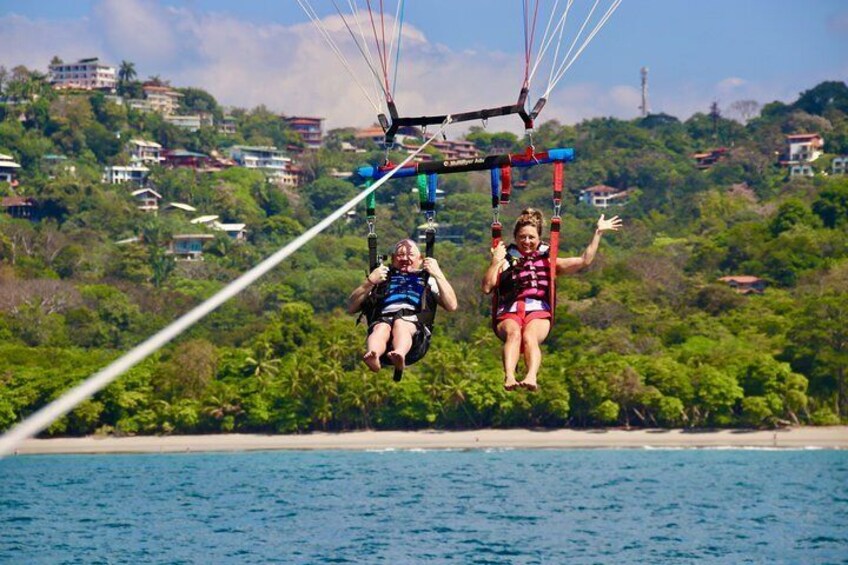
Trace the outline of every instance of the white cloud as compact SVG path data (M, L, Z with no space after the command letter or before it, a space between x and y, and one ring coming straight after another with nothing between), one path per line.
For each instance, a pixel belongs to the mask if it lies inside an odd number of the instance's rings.
M50 61L56 55L65 60L72 60L101 54L103 48L102 44L90 31L90 22L87 18L74 21L52 22L41 20L32 20L22 16L12 14L0 17L0 64L10 69L21 64L31 69L46 72Z
M718 83L717 88L718 92L724 92L731 93L738 90L743 87L748 83L744 79L736 77L728 77Z
M0 63L8 68L21 64L44 71L53 54L68 60L94 56L116 66L124 59L135 63L139 78L158 75L178 86L194 86L207 90L223 105L251 108L263 104L276 113L324 116L326 128L374 124L377 112L310 22L286 26L273 22L253 22L218 13L205 13L193 8L178 9L142 0L99 0L88 17L59 21L29 19L14 15L0 17ZM513 104L517 99L523 76L521 54L482 50L455 51L442 44L431 42L422 31L409 24L404 26L403 49L394 99L402 116L443 114ZM567 124L600 115L631 119L639 115L640 93L637 87L564 80L551 95L539 121L554 119ZM694 84L674 83L652 86L649 103L653 112L664 112L686 119L697 111L706 111L714 100L724 107L739 99L769 100L794 98L798 92L783 92L787 89L730 76L709 88ZM323 19L325 27L338 44L359 80L377 103L381 102L367 67L339 17L335 15ZM489 130L524 132L519 117L507 116L490 119ZM529 102L532 106L545 84L547 71L540 69ZM460 135L470 124L458 124L450 129L450 135ZM370 23L364 30L370 37Z

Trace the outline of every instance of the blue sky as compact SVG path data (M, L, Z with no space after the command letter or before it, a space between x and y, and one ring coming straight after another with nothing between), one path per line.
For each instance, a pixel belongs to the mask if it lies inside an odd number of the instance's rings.
M328 127L371 124L375 111L323 42L295 0L36 0L0 0L0 64L9 68L21 64L44 71L53 54L67 61L95 55L116 66L122 60L134 61L141 79L156 74L178 86L198 86L210 91L222 104L247 107L263 104L277 112L326 116ZM628 119L638 116L640 67L649 66L649 100L652 111L663 111L684 119L717 101L727 114L732 103L742 99L792 101L799 93L825 80L844 80L848 74L848 3L841 0L712 0L704 3L685 0L623 0L619 9L555 89L541 118L571 123L587 118L608 115ZM403 114L427 114L460 111L514 102L520 84L523 41L520 0L406 0L405 33L396 97ZM337 37L361 79L368 73L341 30ZM330 0L309 0L332 28L339 25ZM517 130L516 122L503 118L489 128ZM553 0L541 3L545 15ZM393 9L395 0L384 2Z

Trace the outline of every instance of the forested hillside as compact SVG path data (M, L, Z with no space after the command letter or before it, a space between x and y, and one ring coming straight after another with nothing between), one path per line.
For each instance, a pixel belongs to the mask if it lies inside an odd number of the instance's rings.
M577 159L567 166L561 254L580 254L589 241L600 210L576 202L580 190L599 184L633 191L627 204L611 210L624 218L624 230L604 236L598 259L586 273L560 279L557 322L547 340L538 393L503 391L499 343L490 328L489 299L480 293L480 279L489 260L490 199L487 172L441 176L437 220L457 240L437 242L436 257L459 295L459 312L439 314L431 353L395 384L389 372L373 374L361 363L365 330L342 310L347 296L367 273L365 211L332 227L255 285L47 430L51 435L189 433L534 426L773 426L787 423L832 424L848 421L848 175L832 174L832 159L848 153L848 85L829 81L809 89L791 104L768 103L741 123L706 110L685 120L662 114L631 120L598 118L567 126L551 120L538 126L533 139L536 148L574 147ZM307 183L292 191L267 182L262 173L236 167L213 173L152 167L150 183L166 202L179 201L227 222L247 223L248 241L239 244L218 231L206 246L203 261L174 261L163 246L175 234L198 229L184 215L140 212L128 186L103 183L103 167L127 163L126 142L137 137L188 151L222 155L235 144L302 147L300 137L269 109L231 110L237 133L224 135L211 126L189 133L165 122L159 114L129 109L96 92L55 92L39 73L18 67L0 81L0 150L21 165L15 183L0 183L0 196L32 197L39 204L37 222L0 213L0 430L6 429L206 298L350 199L358 187L330 174L385 159L383 151L344 128L327 132L324 148L299 158ZM382 253L421 224L414 179L400 179L379 189L377 227ZM524 206L551 212L550 166L514 173L520 182L502 219L507 227ZM811 177L791 176L779 162L787 134L819 133L826 142ZM466 136L483 152L524 151L525 141L497 131L475 127ZM181 88L183 110L224 114L211 92ZM717 279L729 275L753 275L768 282L763 294L739 294ZM699 169L692 155L722 147L727 152L710 168ZM48 168L47 155L66 157L66 167ZM130 93L137 84L124 80L119 90ZM367 152L343 152L348 143Z

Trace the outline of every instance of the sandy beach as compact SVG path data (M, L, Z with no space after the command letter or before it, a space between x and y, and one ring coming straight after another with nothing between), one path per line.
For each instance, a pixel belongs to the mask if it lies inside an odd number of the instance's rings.
M848 426L830 427L799 427L774 430L671 430L649 429L629 430L615 429L579 430L566 429L548 430L511 429L507 430L486 429L467 431L366 431L342 433L316 433L297 435L251 435L245 434L174 436L101 437L42 439L26 440L16 448L15 454L169 453L184 452L223 452L269 450L347 450L476 449L669 448L809 448L848 449Z

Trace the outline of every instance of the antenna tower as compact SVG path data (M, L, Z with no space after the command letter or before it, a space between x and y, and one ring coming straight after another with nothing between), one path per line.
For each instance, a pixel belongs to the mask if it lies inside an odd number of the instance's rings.
M648 101L648 67L641 67L641 94L642 100L641 105L639 108L641 111L641 115L644 119L650 112Z

